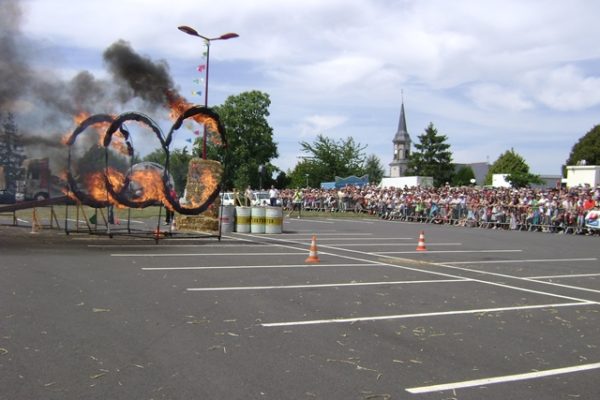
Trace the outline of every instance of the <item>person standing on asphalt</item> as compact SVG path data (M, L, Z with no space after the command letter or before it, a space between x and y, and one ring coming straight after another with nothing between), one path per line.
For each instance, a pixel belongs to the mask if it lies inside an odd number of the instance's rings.
M279 196L279 193L277 189L272 185L269 191L270 205L274 207L275 206L277 205L277 200Z
M302 202L303 194L302 196L302 191L298 188L297 188L294 193L292 199L293 205L292 210L288 216L289 217L292 215L295 210L298 210L298 214L297 218L299 219L301 215Z
M245 200L245 206L252 206L253 194L253 192L250 185L248 185L246 189L244 194Z

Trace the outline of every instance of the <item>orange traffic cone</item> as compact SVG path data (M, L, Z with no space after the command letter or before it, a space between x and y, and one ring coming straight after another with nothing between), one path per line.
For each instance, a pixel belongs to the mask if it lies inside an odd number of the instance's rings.
M36 208L33 208L32 215L32 228L30 233L32 234L36 234L40 232L41 226L37 217L37 213Z
M316 235L313 235L310 247L309 256L305 261L305 262L310 263L316 263L320 262L320 261L317 254Z
M424 231L421 231L419 238L418 244L416 250L419 251L426 251L425 240Z

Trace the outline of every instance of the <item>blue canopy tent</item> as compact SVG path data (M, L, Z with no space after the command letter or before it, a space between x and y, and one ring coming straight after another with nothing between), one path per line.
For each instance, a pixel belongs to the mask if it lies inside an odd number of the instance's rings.
M359 177L353 175L343 178L336 176L335 178L335 182L322 182L319 186L323 189L336 189L343 188L350 185L358 187L362 187L369 184L369 179L368 175L366 175Z

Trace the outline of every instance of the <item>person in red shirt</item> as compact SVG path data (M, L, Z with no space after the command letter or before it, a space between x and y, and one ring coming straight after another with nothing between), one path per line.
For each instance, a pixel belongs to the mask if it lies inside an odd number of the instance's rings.
M596 203L590 195L586 195L583 202L582 206L585 211L593 209L596 205Z

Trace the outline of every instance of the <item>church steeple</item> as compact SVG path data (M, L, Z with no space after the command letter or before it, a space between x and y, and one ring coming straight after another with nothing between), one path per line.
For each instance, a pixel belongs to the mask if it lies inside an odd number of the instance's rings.
M397 177L404 176L407 168L408 159L410 152L411 140L407 128L404 105L403 98L402 100L398 128L393 140L393 151L394 149L393 161L389 164L390 168L390 177Z
M401 106L400 115L397 133L396 134L394 138L394 142L398 142L405 141L408 139L410 142L410 137L407 130L406 120L405 116L404 103L402 102Z

